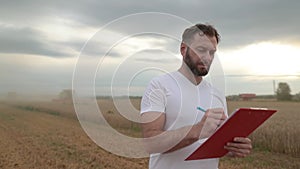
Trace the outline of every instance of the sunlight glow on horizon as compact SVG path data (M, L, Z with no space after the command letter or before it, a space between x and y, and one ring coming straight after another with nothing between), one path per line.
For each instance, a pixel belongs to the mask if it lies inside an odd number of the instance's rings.
M300 59L300 49L299 47L286 44L275 43L271 42L259 42L261 43L252 44L238 50L224 52L220 52L220 59L224 67L225 74L240 74L251 75L276 76L280 75L299 76L300 74L300 65L299 67Z

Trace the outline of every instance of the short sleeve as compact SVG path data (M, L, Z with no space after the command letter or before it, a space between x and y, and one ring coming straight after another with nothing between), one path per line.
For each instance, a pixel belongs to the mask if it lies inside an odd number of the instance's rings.
M228 117L227 104L226 98L224 94L224 93L219 90L215 88L213 88L213 90L212 95L216 98L218 99L221 104L224 110L225 115Z
M141 101L141 109L140 113L142 114L148 112L165 112L166 100L166 96L165 91L163 87L157 78L153 79L152 79L145 91Z

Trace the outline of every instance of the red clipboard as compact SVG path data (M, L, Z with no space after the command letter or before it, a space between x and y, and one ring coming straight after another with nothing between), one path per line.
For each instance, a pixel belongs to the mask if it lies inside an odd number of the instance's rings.
M191 160L195 160L211 158L218 158L224 156L229 152L224 148L227 142L232 142L234 137L246 137L250 134L270 117L278 110L273 110L262 108L239 108L216 130L214 134L210 137L189 156L184 161Z

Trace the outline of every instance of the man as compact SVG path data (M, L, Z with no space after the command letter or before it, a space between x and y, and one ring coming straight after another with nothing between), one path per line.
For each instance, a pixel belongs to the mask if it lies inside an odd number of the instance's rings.
M174 72L154 78L148 86L142 99L141 106L141 114L143 133L147 150L150 154L149 169L214 169L218 168L218 159L211 159L188 161L183 161L210 136L227 117L227 109L224 95L202 78L207 75L219 42L219 35L216 29L210 25L198 24L185 30L182 36L182 42L180 47L180 51L183 58L182 64L178 71ZM229 151L228 155L234 157L244 157L248 155L252 148L250 138L235 138L233 142L228 143L224 148ZM198 107L204 108L205 112L196 109Z

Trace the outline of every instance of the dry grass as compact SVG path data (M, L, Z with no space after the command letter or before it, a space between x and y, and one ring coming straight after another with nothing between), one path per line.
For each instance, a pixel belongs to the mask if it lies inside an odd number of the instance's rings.
M72 105L55 103L55 106L50 103L13 103L5 104L1 103L0 108L0 168L8 169L13 168L27 169L28 168L36 169L47 168L51 169L56 168L61 169L65 168L72 169L94 169L129 169L136 168L134 169L145 168L147 165L147 159L131 159L119 157L104 150L94 143L84 132L75 116L74 110L71 114L67 112L72 110ZM47 110L51 109L56 111L61 110L59 115L50 114L42 111L43 109ZM35 105L39 108L31 110L30 106Z
M105 151L92 142L84 132L81 127L78 121L72 104L68 103L40 102L32 102L14 103L0 102L0 168L104 168L108 169L147 168L148 163L148 159L131 159L120 157ZM239 107L266 107L280 110L273 117L251 135L255 147L252 154L248 157L244 159L221 158L220 169L249 168L269 169L273 168L277 169L282 168L300 168L299 156L300 152L300 131L299 127L300 118L299 113L300 103L288 102L269 102L263 101L241 102L228 102L229 112ZM99 107L105 118L111 125L119 131L130 136L139 137L140 133L139 125L131 122L123 117L119 113L111 100L106 99L98 101ZM133 99L132 103L138 110L140 99Z
M230 112L238 107L264 107L278 110L278 112L274 115L253 133L251 137L254 143L255 147L264 150L272 152L281 153L287 154L296 157L300 157L300 130L299 126L300 120L300 102L268 102L264 101L256 102L240 102L228 102Z

